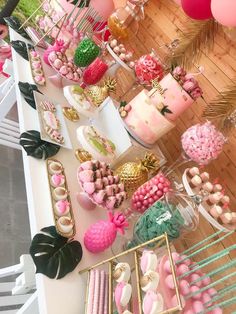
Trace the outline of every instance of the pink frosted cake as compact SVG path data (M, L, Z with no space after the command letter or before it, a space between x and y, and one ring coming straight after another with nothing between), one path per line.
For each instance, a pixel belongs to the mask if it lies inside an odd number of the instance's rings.
M150 98L148 96L148 91L144 89L144 90L137 95L128 105L130 106L129 111L127 115L124 120L130 132L137 140L141 140L145 144L152 145L160 138L165 134L175 127L175 124L169 121L162 115L158 109L154 104L150 102Z
M132 136L144 145L152 145L160 138L174 128L176 119L187 109L191 106L198 97L202 96L202 91L196 79L195 78L196 74L187 73L182 67L176 67L173 71L164 77L159 83L154 80L152 81L153 89L149 92L145 89L132 99L128 105L122 102L119 111L126 124L127 127ZM202 69L198 74L202 73Z
M155 104L163 103L171 112L171 113L167 112L165 113L165 117L170 120L174 121L186 110L194 103L194 98L193 100L190 96L177 81L172 75L173 74L168 74L160 81L160 85L163 90L163 95L161 95L158 91L151 97L151 101Z

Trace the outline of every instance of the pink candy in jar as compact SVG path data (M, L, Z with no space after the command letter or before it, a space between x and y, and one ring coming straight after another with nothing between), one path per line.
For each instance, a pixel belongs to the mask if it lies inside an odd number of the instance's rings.
M226 140L222 133L216 129L216 128L211 122L207 122L203 124L197 124L191 127L185 131L181 138L182 146L184 151L189 158L194 161L200 165L207 165L211 160L216 159L223 149L224 143L225 145Z
M170 190L170 186L171 184L169 180L163 175L165 174L160 173L144 184L139 188L137 190L133 195L132 198L132 210L142 213L144 212L163 196L166 193Z
M160 60L151 53L152 54L145 55L141 57L136 62L134 67L137 80L140 84L150 85L152 84L151 80L158 79L159 82L163 77L164 73L164 70L163 65L160 61Z
M104 75L108 68L108 66L101 58L97 57L85 70L83 73L83 80L85 84L89 85L93 85L100 81L103 76Z

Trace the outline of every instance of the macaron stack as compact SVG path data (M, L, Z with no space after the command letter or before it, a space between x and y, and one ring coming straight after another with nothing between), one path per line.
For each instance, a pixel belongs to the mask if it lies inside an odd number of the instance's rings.
M226 228L232 230L236 229L236 212L232 212L230 209L230 197L224 193L225 191L221 184L217 183L212 183L210 180L210 176L208 172L201 172L198 167L194 167L186 170L186 175L189 185L193 191L197 194L201 194L205 197L202 205L207 211L215 220Z
M109 166L104 162L97 161L93 160L94 161L87 161L81 164L78 170L77 177L78 175L78 180L82 187L84 191L95 204L99 206L103 207L109 210L112 210L120 207L123 202L127 197L126 193L124 189L124 184L120 183L120 179L118 175L113 175L113 173Z

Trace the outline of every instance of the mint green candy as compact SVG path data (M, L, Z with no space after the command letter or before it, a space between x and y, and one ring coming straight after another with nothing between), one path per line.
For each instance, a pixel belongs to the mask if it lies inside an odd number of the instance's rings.
M154 238L160 236L166 232L170 239L174 239L178 238L181 234L182 227L184 226L184 220L180 213L173 205L164 203L162 201L158 201L151 207L140 217L135 226L134 231L134 239L128 244L128 248L130 248L153 239ZM148 245L151 247L156 246L155 242L154 244Z
M85 67L92 63L100 53L100 49L94 42L94 41L88 38L86 38L82 40L76 49L74 57L74 62L76 66L81 67Z

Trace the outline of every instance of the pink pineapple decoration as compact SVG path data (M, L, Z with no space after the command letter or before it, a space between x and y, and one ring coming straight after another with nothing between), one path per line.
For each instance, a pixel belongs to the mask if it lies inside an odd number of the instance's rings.
M107 221L102 220L90 226L86 232L84 238L84 243L87 250L93 253L97 253L102 252L108 248L112 245L116 238L117 232L118 230L122 234L124 234L124 228L129 226L125 216L121 212L116 212L114 215L110 212L108 212L108 216L109 220Z

